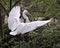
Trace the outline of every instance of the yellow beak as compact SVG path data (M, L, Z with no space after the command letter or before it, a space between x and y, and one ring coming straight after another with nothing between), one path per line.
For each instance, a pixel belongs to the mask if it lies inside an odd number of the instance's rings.
M33 16L29 13L26 15L31 16Z

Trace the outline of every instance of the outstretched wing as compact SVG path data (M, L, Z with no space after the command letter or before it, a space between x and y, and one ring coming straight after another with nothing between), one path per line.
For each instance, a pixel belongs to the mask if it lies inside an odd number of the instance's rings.
M19 25L17 29L15 30L17 31L10 32L10 35L14 35L13 36L17 35L21 33L22 34L29 32L36 29L36 28L44 25L50 22L52 20L49 20L45 21L37 21L26 23L21 24L23 25Z
M11 31L15 30L18 25L20 22L19 22L20 10L20 6L15 6L17 7L13 7L9 14L8 21L8 26Z
M13 7L9 14L10 17L19 17L20 15L20 6L16 6L14 7Z
M50 22L52 20L49 20L45 21L37 21L26 23L24 23L25 26L21 29L23 30L20 30L22 34L25 33L29 32L36 29L36 28L44 25Z

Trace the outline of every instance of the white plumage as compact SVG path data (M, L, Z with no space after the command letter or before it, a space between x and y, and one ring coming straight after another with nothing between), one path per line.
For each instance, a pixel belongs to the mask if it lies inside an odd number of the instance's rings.
M27 10L24 10L22 14L23 14L23 18L26 19L26 23L29 22L30 22L29 19L26 14L29 14Z
M17 35L21 33L22 34L29 32L37 28L38 27L45 25L45 24L49 23L51 20L47 20L47 21L33 21L33 22L30 22L29 19L27 19L28 17L26 15L29 12L26 10L23 12L23 16L26 20L27 23L22 23L19 21L19 17L20 17L20 6L16 6L16 7L12 8L11 12L9 13L9 17L8 17L8 26L11 31L10 33L10 35L14 35L14 36ZM25 14L25 13L27 13ZM24 15L25 15L25 16ZM28 21L27 21L28 20Z
M20 15L20 6L17 6L13 8L12 9L9 14L8 21L8 26L11 31L14 31L20 23L19 19Z

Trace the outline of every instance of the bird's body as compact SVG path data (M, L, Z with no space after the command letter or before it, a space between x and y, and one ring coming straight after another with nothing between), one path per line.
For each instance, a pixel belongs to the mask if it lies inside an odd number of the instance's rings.
M24 17L26 19L26 23L22 23L19 21L20 14L19 13L21 12L19 10L21 9L18 6L16 6L17 7L16 9L17 9L17 11L15 10L15 11L13 11L15 8L12 9L9 15L10 18L8 18L8 27L10 28L11 32L10 32L10 35L14 35L14 36L17 35L21 33L22 34L32 31L32 30L35 30L36 28L44 25L50 22L51 20L47 20L47 21L33 21L33 22L30 22L29 19L27 19L28 17L26 16L27 13L26 12L23 12L23 15L25 15ZM12 15L11 15L11 12L12 12ZM15 17L15 16L18 16L18 17ZM19 12L18 14L17 11ZM14 16L12 17L13 14ZM15 12L13 13L13 12ZM13 11L13 12L12 12ZM16 11L16 12L15 11ZM25 14L26 13L26 14ZM27 20L28 20L28 21Z

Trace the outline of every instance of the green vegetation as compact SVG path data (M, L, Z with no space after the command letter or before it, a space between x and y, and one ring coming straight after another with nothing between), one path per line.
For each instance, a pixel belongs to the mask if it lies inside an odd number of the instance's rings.
M58 0L19 0L18 4L22 4L21 3L28 8L29 11L32 15L32 17L28 17L31 19L29 20L35 20L35 18L39 17L37 16L46 17L53 18L55 20L56 18L57 22L56 21L52 22L49 26L49 24L46 26L40 27L30 33L27 33L22 35L22 34L15 36L13 36L9 35L10 30L8 28L7 24L4 24L2 25L3 29L2 36L3 36L2 38L0 33L0 48L60 48L60 1ZM1 2L4 8L5 8L8 13L10 9L10 1L8 0L1 0L0 4ZM6 10L2 9L2 14L1 12L2 16L3 18L5 14L6 15L5 11ZM16 1L17 0L12 0L12 7ZM1 33L1 29L0 27L0 31Z

